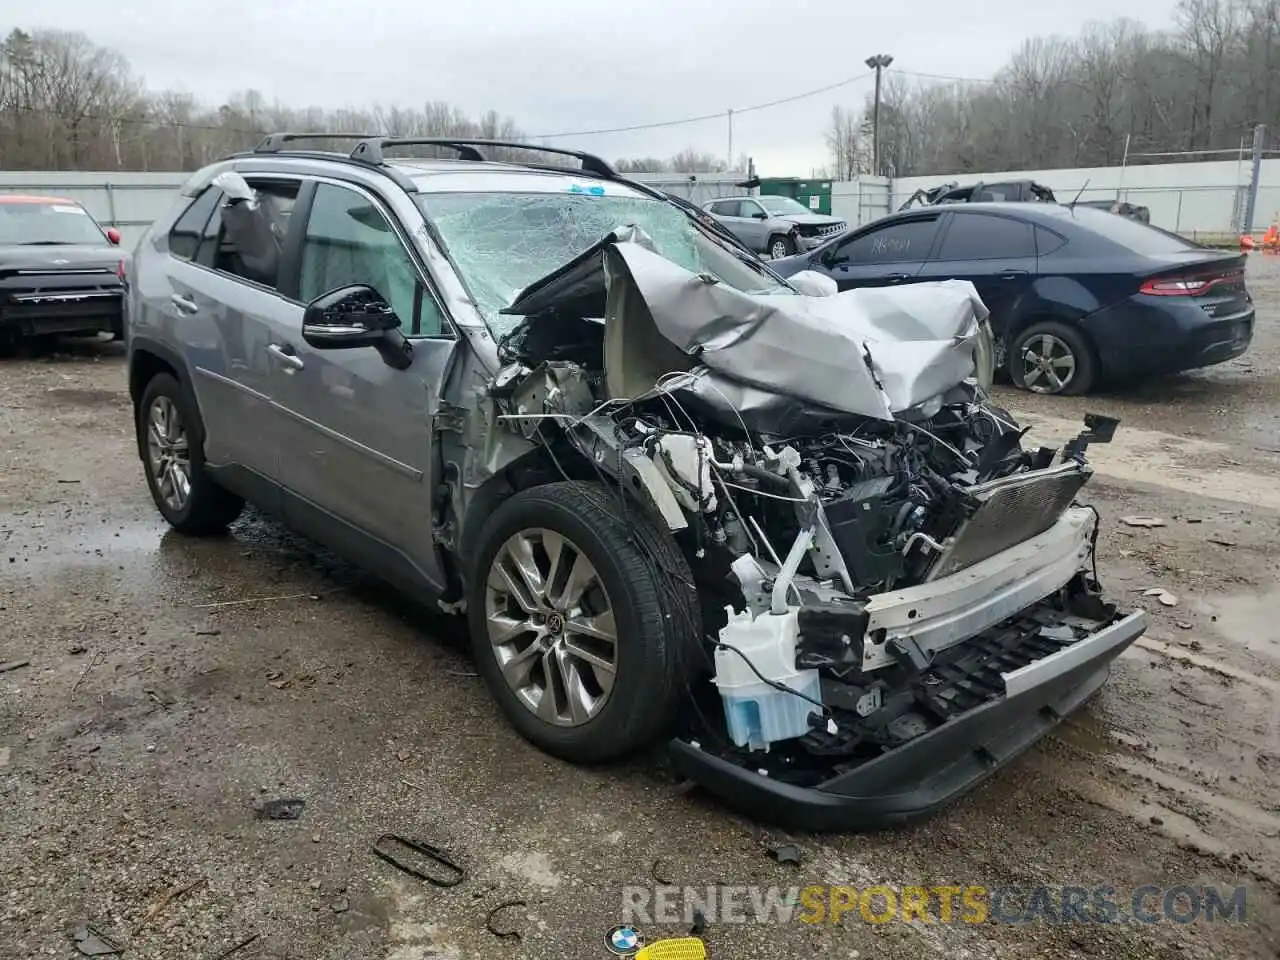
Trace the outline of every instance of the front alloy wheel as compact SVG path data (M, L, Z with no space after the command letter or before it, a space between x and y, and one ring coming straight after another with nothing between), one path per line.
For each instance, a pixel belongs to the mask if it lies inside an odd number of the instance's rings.
M655 523L644 506L614 486L570 481L539 485L512 494L480 521L472 547L463 547L470 632L476 668L509 721L525 738L550 754L581 764L617 760L656 741L669 731L687 694L689 677L700 662L701 620L692 574L671 532Z
M580 726L595 717L606 704L612 692L617 668L617 632L613 605L593 563L568 537L547 529L527 529L514 534L500 547L491 564L485 592L488 636L504 680L524 707L546 723L564 727Z

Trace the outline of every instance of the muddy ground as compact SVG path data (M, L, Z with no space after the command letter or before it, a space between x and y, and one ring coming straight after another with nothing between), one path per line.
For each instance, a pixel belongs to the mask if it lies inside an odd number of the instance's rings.
M1103 579L1116 596L1151 610L1151 631L1118 662L1110 682L1082 712L976 792L919 826L881 834L795 838L806 852L801 867L776 864L764 849L785 836L730 814L697 792L678 791L655 758L603 770L576 769L535 752L504 724L470 668L456 623L424 613L270 522L248 514L226 539L196 542L168 532L150 503L134 451L121 348L82 343L51 356L0 361L0 661L31 661L0 676L0 958L73 957L68 926L90 919L128 944L127 958L213 958L251 938L233 957L411 960L428 957L604 957L604 933L619 919L624 884L651 885L655 874L679 885L925 884L1116 887L1121 904L1142 884L1246 887L1246 921L1085 924L864 924L855 913L839 925L712 923L705 935L712 957L1274 957L1280 949L1280 522L1280 259L1256 256L1248 271L1259 308L1256 347L1239 362L1087 399L1057 400L1005 391L1002 399L1048 439L1070 435L1087 409L1123 418L1115 444L1090 451L1099 472L1088 491L1106 522L1100 545ZM421 885L370 855L370 842L388 830L444 845L468 867L467 880L450 890ZM254 806L274 798L305 799L298 821L256 820ZM511 899L526 901L496 918L523 938L498 938L484 928L489 909ZM1127 527L1120 519L1144 514L1166 521L1157 528ZM649 939L684 933L681 923L647 925ZM1176 607L1143 595L1152 586L1172 593Z

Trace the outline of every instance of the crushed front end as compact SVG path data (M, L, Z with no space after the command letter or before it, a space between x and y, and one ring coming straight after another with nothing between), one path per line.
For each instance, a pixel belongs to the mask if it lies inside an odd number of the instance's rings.
M523 293L508 310L527 318L502 347L506 366L488 387L501 420L563 461L570 455L647 507L689 557L702 606L704 645L688 654L693 682L686 717L670 751L676 770L750 816L796 829L870 829L925 813L972 787L1074 710L1104 682L1111 661L1145 630L1143 614L1122 612L1103 599L1094 561L1098 516L1078 498L1090 475L1085 448L1110 439L1116 422L1090 417L1081 436L1061 449L1023 449L1024 431L985 395L991 350L985 309L968 284L944 283L812 298L781 290L742 291L659 257L645 237L619 232Z

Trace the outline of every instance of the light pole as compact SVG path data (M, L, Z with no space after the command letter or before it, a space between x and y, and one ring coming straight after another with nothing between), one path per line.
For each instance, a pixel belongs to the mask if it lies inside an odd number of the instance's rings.
M879 114L881 95L881 78L882 70L889 67L893 61L893 56L885 54L877 54L867 59L864 64L875 70L875 86L873 110L873 166L872 173L876 176L880 176L879 147Z

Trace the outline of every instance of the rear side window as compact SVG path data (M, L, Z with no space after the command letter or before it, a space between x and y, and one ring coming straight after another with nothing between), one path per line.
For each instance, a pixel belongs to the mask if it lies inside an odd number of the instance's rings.
M954 213L936 259L949 261L1030 258L1036 255L1033 230L1031 224L1002 217L968 213Z
M1126 217L1091 208L1076 207L1070 211L1076 223L1111 242L1143 256L1162 256L1203 250L1203 247L1177 235Z
M208 222L204 228L195 260L204 267L216 268L218 251L222 232L221 202L222 198L221 191L214 191L219 194L218 201Z
M216 229L216 240L204 245L204 254L213 253L215 269L276 290L279 279L278 273L284 241L289 229L290 218L300 187L300 181L282 180L258 180L251 178L247 182L256 195L257 209L251 212L240 204L234 209L218 207L219 223L210 222L209 228Z
M190 260L195 258L199 249L204 230L221 196L221 191L214 187L209 187L195 199L174 225L169 234L169 247L172 254L182 259Z
M882 263L925 260L938 230L938 217L909 220L884 226L852 238L839 248L839 254L846 257L855 264L870 263Z
M1037 250L1039 256L1044 256L1054 252L1066 244L1066 239L1055 233L1038 225L1035 230Z

